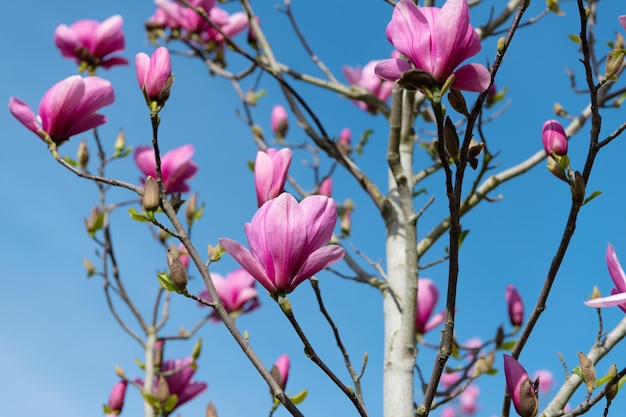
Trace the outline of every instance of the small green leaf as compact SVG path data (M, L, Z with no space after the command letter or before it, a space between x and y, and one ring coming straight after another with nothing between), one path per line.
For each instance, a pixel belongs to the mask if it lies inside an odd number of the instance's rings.
M422 188L422 189L417 190L413 192L413 198L414 198L422 194L427 194L427 190L426 188Z
M587 204L589 202L601 194L603 193L600 191L593 191L591 195L584 200L583 205Z
M114 410L113 410L109 407L107 406L109 405L103 405L104 414L106 415L110 414L114 412Z
M500 347L501 350L510 351L515 346L516 342L515 340L512 341L504 342Z
M130 208L129 210L129 214L133 220L135 220L141 222L148 222L151 220L150 219L146 213L142 213L138 212L135 208Z
M304 389L299 393L289 398L293 403L297 405L301 403L306 399L308 392L308 390Z
M494 368L490 369L490 370L486 372L486 374L491 375L496 375L498 372L498 370Z
M66 155L61 158L70 165L76 168L78 167L78 163L73 159L70 157Z
M145 370L145 366L144 363L139 360L140 359L135 358L133 361L140 369Z
M581 366L576 366L572 371L572 373L578 376L582 379L583 379L583 375L581 370L580 367Z
M194 221L197 221L201 219L203 215L205 206L203 203L194 213L193 216Z
M255 162L256 161L249 160L248 162L247 160L247 165L251 172L254 172Z
M579 35L574 34L570 34L569 36L568 34L569 39L573 41L574 43L578 44L582 44L582 42L579 36Z
M168 398L165 403L164 408L166 412L170 412L175 408L177 403L178 403L178 396L175 394L171 394Z
M356 153L360 156L363 152L364 147L365 147L370 136L373 132L373 129L367 129L363 134L360 139L360 140L355 149Z
M161 272L157 274L158 279L161 286L168 291L173 292L179 292L171 281L167 272Z
M459 236L459 248L460 248L465 238L469 233L471 231L467 230L462 230Z
M151 407L155 408L159 408L161 407L160 403L157 398L141 389L141 394L144 399Z

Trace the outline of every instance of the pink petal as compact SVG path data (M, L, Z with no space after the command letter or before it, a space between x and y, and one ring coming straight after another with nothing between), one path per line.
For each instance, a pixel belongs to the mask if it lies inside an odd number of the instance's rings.
M19 99L12 96L9 101L9 109L12 115L26 127L30 130L36 133L39 127L36 117L32 110L26 103Z
M329 245L321 248L311 254L302 265L300 269L292 280L290 288L287 292L291 292L298 285L330 265L339 261L345 256L345 250L341 247L337 245Z
M610 242L607 246L606 255L606 260L607 266L609 270L610 275L618 291L622 293L626 292L626 276L623 270L615 252Z
M412 69L412 65L403 60L399 59L388 59L381 61L376 65L375 72L378 76L386 80L393 81L397 80L402 74L405 71Z
M63 57L70 58L76 58L76 48L80 46L80 43L78 38L72 29L64 24L60 24L56 29L54 33L54 40L55 44L60 50Z
M134 156L135 163L138 167L147 177L149 175L156 179L156 163L153 146L136 146L133 156Z
M276 292L277 290L273 282L268 277L266 272L262 267L246 248L238 242L227 238L219 238L219 244L244 268L262 285L272 294Z
M140 52L135 57L135 63L137 80L140 88L144 88L148 74L148 72L150 65L150 57L146 53Z
M123 20L120 15L115 15L100 23L97 28L96 32L92 35L94 38L93 44L95 48L91 51L95 56L101 58L111 53L122 50L124 49L125 45L124 35L122 30Z
M584 302L585 305L596 308L615 306L619 306L626 303L626 293L618 293L607 297L591 299Z
M623 28L626 30L626 15L620 15L618 18L619 21Z
M319 248L325 244L330 240L337 221L337 210L333 199L320 195L313 195L303 199L299 205L304 215L304 221L307 231L307 247L309 251L313 251Z
M68 121L74 117L74 113L76 108L79 104L85 91L85 83L80 75L71 76L56 84L48 90L41 100L38 113L41 118L43 130L52 136L62 133L67 127Z
M490 72L482 65L474 63L463 66L459 68L455 71L455 79L452 85L453 88L466 91L475 92L483 92L489 87L491 76Z

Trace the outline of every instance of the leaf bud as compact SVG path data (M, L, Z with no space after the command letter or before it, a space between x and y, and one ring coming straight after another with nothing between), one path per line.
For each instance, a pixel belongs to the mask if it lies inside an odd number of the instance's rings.
M94 206L90 213L88 218L85 222L86 228L88 233L92 236L96 233L95 232L102 228L104 216L102 214L98 206Z
M449 157L453 159L456 162L459 156L459 139L454 125L450 118L446 117L443 134L445 149Z
M126 146L125 136L124 131L120 129L116 138L114 146L115 152L117 154L123 153L122 152Z
M612 378L607 382L606 398L609 402L613 400L617 394L619 386L617 376L617 368L615 364L612 364L607 375Z
M142 199L142 205L144 209L149 212L155 211L159 208L160 204L160 192L159 185L156 179L150 176L148 176L145 181L144 187L144 191Z
M458 112L462 114L467 117L469 116L466 101L460 90L455 89L451 88L448 94L448 100L451 106Z
M596 379L596 375L594 366L590 359L586 355L581 352L578 352L579 361L580 363L580 367L586 387L588 392L592 392L595 387Z
M211 402L209 402L207 406L205 416L208 417L218 417L215 405Z
M185 291L188 280L186 269L180 260L173 251L168 249L167 254L167 261L169 269L170 280L179 292Z
M585 189L586 185L584 179L579 171L575 171L573 179L570 186L572 194L572 200L576 205L582 206L585 196Z
M87 147L87 144L85 140L81 140L78 147L77 154L77 158L79 165L81 169L86 170L86 167L89 161L89 151Z
M185 215L188 226L192 225L195 218L196 209L197 203L197 193L195 193L187 200L187 204L185 210Z
M87 277L89 278L96 274L96 270L93 264L90 260L85 258L84 260L83 258L83 265L85 268L87 272Z

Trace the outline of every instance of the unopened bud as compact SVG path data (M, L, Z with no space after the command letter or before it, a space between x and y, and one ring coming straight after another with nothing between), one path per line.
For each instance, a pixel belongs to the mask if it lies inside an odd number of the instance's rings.
M585 189L586 185L584 179L582 175L579 171L575 171L573 180L571 183L572 200L576 205L582 206L585 196Z
M207 406L205 416L208 417L218 417L215 405L211 402L209 402Z
M504 50L506 44L506 40L504 37L500 37L497 42L497 50L498 54L502 54Z
M167 264L168 262L170 280L177 289L179 291L185 291L188 280L186 269L178 257L171 250L167 250Z
M88 278L91 277L96 274L96 270L92 262L88 259L83 259L83 264L87 272L87 276Z
M285 108L281 105L277 105L273 107L271 115L271 124L272 130L277 139L283 139L286 135L289 126L287 116L287 112Z
M563 127L557 120L552 119L545 122L542 127L542 141L544 149L547 155L550 155L554 154L559 156L563 156L567 154L568 144L566 133Z
M160 192L159 185L156 179L150 176L148 176L145 181L144 188L144 193L142 199L142 205L145 210L151 212L155 211L159 208L160 204Z
M127 379L126 378L125 374L123 370L119 365L115 365L115 367L114 367L116 375L123 379Z
M90 213L89 217L85 222L86 227L88 234L92 235L98 230L102 227L103 221L103 217L98 206L94 206Z
M153 362L156 369L160 369L161 366L163 362L164 348L165 339L157 339L155 342L153 349Z
M597 286L594 286L592 293L590 297L590 299L600 298L602 297L601 293L598 288Z
M486 355L482 355L478 358L474 367L473 377L477 377L486 373L490 371L493 365L495 352L493 351Z
M496 336L495 336L494 340L496 348L497 348L501 347L504 340L504 330L502 326L503 325L500 325L497 330Z
M536 385L527 376L522 382L520 386L520 394L519 407L518 412L521 417L535 417L537 413L538 409L538 394Z
M345 210L341 218L340 226L342 234L343 237L347 237L350 236L351 228L351 211L350 211Z
M160 375L158 379L157 389L154 396L161 403L165 403L168 399L170 395L169 387L166 380L164 376Z
M198 339L195 344L192 352L192 356L194 360L198 359L200 355L202 347L202 339Z
M568 115L567 111L565 111L563 107L559 103L555 103L553 106L553 110L556 116L564 117Z
M466 101L460 90L455 89L451 88L448 94L448 99L451 106L458 112L468 117L469 115L467 107Z
M607 382L606 398L609 402L613 400L617 394L619 386L617 376L617 368L615 364L612 364L607 375L613 378Z
M252 131L254 136L257 137L262 140L264 139L264 136L262 128L258 125L256 125L256 124L252 126Z
M485 144L484 142L479 143L472 137L467 152L467 157L468 163L472 169L476 169L478 165L478 161L477 156L481 153L483 148L484 148Z
M586 355L579 351L578 354L580 365L580 369L583 376L583 380L585 383L588 392L592 392L595 387L596 380L596 376L595 369L592 362Z
M615 50L615 48L612 52L608 53L606 61L605 69L605 73L604 80L615 80L617 75L621 69L624 61L624 53L623 49Z
M78 147L77 154L77 158L79 165L84 171L89 161L89 152L87 146L87 144L85 140L81 140Z
M124 131L120 129L116 138L115 144L114 145L115 153L117 154L121 153L124 149L126 145L125 136Z
M351 150L351 130L348 128L344 128L341 132L337 141L337 145L340 151L344 154L349 154Z
M459 156L459 139L454 125L450 118L446 117L443 134L444 140L445 149L449 157L456 161Z
M185 210L185 215L188 226L192 225L195 219L197 200L197 193L195 193L187 200L187 204Z

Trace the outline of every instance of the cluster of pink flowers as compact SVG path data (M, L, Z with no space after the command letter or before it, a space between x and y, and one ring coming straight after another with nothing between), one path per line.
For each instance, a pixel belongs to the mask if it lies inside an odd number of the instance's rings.
M380 60L372 60L363 67L357 66L358 67L342 66L342 72L349 84L364 88L369 91L375 96L382 101L386 101L391 94L393 87L393 81L384 80L376 74L375 69L377 65L384 61ZM376 112L376 107L363 101L356 100L352 100L354 104L363 110L372 113ZM393 56L397 55L397 52L391 55Z
M195 176L198 168L197 164L191 160L194 153L194 149L193 145L185 145L170 151L161 156L161 168L163 185L167 192L171 193L180 192L189 192L190 188L187 181ZM157 179L156 168L156 162L154 150L152 146L138 146L134 152L134 160L139 169L147 176L151 176Z
M254 277L244 269L238 269L228 273L225 277L216 273L212 273L211 277L221 303L226 311L233 316L253 311L261 305L258 299L258 293L255 287L255 281ZM207 301L212 301L209 293L207 289L203 289L198 296ZM213 312L210 317L214 321L219 321L218 316Z

